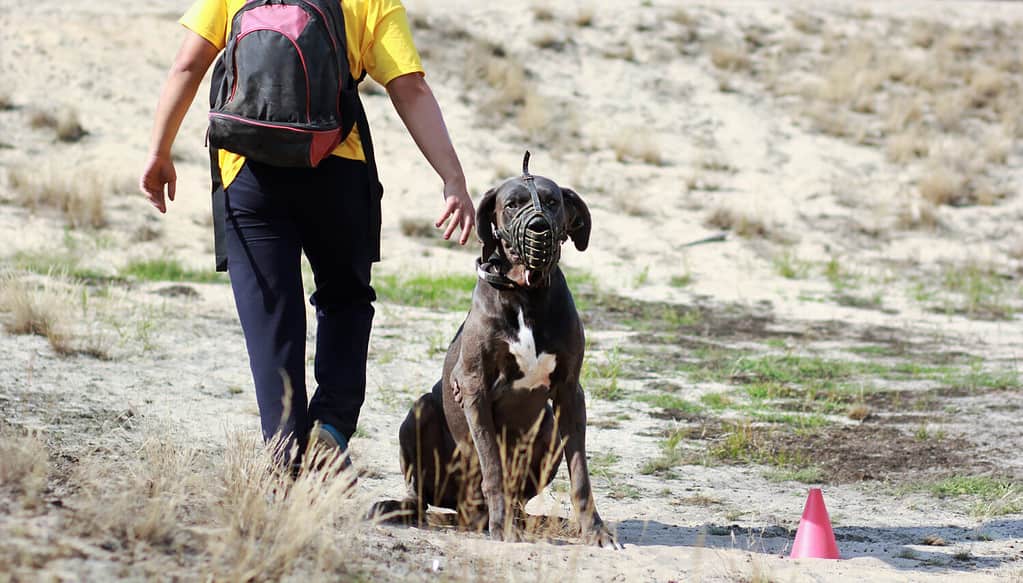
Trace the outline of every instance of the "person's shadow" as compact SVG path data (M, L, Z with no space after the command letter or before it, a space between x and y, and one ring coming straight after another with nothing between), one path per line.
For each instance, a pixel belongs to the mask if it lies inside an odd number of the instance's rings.
M1023 519L992 520L974 528L950 526L878 527L844 526L833 528L842 558L873 557L884 561L900 569L915 569L940 568L966 571L995 567L1010 562L1023 560ZM733 549L783 556L788 554L796 532L780 526L756 527L729 525L675 526L655 521L630 519L615 523L617 540L626 546L667 546ZM974 555L968 551L971 544L993 540L1020 540L1002 555ZM921 548L935 548L930 551Z

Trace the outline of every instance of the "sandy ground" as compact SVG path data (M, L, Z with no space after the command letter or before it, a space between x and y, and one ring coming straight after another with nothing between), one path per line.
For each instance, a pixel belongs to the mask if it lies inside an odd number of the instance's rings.
M682 336L738 349L780 338L786 351L832 356L870 341L912 347L914 355L953 351L978 359L984 369L1018 371L1023 341L1018 315L993 320L935 311L913 297L917 282L934 280L941 265L974 260L993 267L1013 290L1001 300L1017 313L1020 307L1020 149L1017 141L990 175L1010 193L993 206L941 207L939 230L894 229L890 215L912 194L916 168L890 162L878 146L829 136L810 128L790 102L763 89L758 78L736 74L727 93L705 54L678 51L671 2L563 4L546 20L527 1L467 9L450 0L408 1L417 40L475 196L515 172L525 148L533 150L532 170L577 189L594 213L591 249L565 252L564 265L596 276L601 294L702 309L711 314L738 305L746 316L764 315L766 324L750 334L713 329ZM464 532L364 525L357 530L374 560L384 562L394 578L486 578L486 573L510 580L649 581L714 580L848 581L1019 580L1023 575L1023 514L977 516L968 502L897 487L917 474L883 473L870 480L823 480L844 561L785 559L809 485L768 479L757 464L683 465L673 477L642 474L643 463L659 455L664 430L687 423L641 401L590 398L589 452L614 458L610 471L595 480L597 505L626 548L618 553L582 547L570 541L501 544ZM131 260L169 256L196 270L212 267L204 136L204 85L177 142L178 199L162 218L129 189L143 163L156 94L182 33L174 22L189 2L162 0L129 7L107 0L77 4L42 0L6 11L0 33L0 84L14 107L0 111L0 167L105 184L108 227L69 231L56 213L20 206L12 181L0 182L0 254L12 269L24 255L75 256L79 266L112 276ZM78 306L85 328L103 330L109 360L56 355L42 337L0 334L0 409L9 425L42 430L58 442L84 448L109 440L153 436L216 454L232 431L256 431L259 420L229 286L215 283L186 283L192 294L167 293L170 283L117 281L96 304ZM364 474L358 500L393 497L403 491L397 463L397 428L410 402L437 379L444 345L464 314L380 302L377 309L370 359L368 400L352 450ZM471 273L475 247L465 250L402 234L402 222L431 220L440 209L440 187L382 94L365 96L381 159L384 199L383 256L376 273ZM1023 395L1017 382L995 394L957 396L953 414L932 422L967 452L961 466L915 467L923 475L983 471L1023 481L1018 414ZM960 27L1023 22L1023 6L1008 2L827 3L814 8L812 16L837 27L874 27L893 19L934 18ZM700 38L732 34L754 25L788 32L796 3L732 2L690 6ZM526 112L507 116L491 88L475 77L480 43L490 42L525 67ZM80 557L20 571L19 579L143 578L113 554L94 547ZM719 232L706 218L716 208L741 209L761 218L775 235L687 248L682 244ZM820 266L834 257L866 280L867 295L883 298L867 307L834 302ZM638 332L590 315L587 320L591 358L605 362L616 348L639 344ZM68 145L30 124L33 111L74 108L89 135ZM689 400L724 386L638 370L619 379L625 391L639 394L654 381L674 382ZM623 135L638 135L660 152L659 164L621 158L615 150ZM530 503L531 512L570 516L568 501L556 487ZM815 267L810 276L782 277L776 265L783 253ZM0 511L5 533L27 520L22 514ZM920 421L893 423L893 431L912 434ZM928 534L943 537L947 546L921 545ZM625 483L633 495L612 496ZM692 345L678 343L673 359Z

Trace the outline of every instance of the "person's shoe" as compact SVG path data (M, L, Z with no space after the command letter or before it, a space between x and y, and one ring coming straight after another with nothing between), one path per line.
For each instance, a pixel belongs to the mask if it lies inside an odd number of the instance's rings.
M330 424L316 422L311 433L307 450L307 455L313 455L315 467L320 468L333 456L343 456L343 459L337 470L347 470L351 465L351 459L348 453L348 442L342 433Z

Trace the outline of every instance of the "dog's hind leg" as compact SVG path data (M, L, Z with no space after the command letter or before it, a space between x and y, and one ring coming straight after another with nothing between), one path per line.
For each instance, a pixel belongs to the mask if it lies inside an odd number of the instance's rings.
M427 505L450 506L455 492L449 472L449 468L454 448L453 440L449 434L442 407L437 398L439 392L435 390L422 396L413 406L400 427L399 438L401 457L401 468L408 490L406 498L401 501L390 501L387 509L410 518L419 523L423 521Z

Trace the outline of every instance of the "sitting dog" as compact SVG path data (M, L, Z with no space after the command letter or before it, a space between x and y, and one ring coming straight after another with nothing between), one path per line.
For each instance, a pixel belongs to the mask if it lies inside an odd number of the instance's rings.
M585 542L618 549L616 540L603 523L595 507L587 465L585 445L586 419L584 395L579 379L585 346L583 329L564 276L558 266L561 244L570 237L579 251L587 249L591 226L590 211L575 191L559 187L553 180L528 174L529 152L525 155L522 177L510 179L484 195L477 211L478 230L483 246L471 309L447 350L441 379L415 403L400 428L401 466L409 489L406 500L381 502L374 507L374 515L416 515L421 522L426 504L457 509L459 517L482 528L484 516L492 538L516 539L512 516L551 481L563 457L567 458L573 506Z

